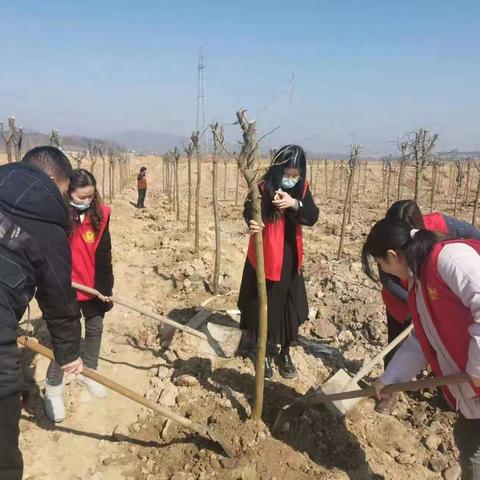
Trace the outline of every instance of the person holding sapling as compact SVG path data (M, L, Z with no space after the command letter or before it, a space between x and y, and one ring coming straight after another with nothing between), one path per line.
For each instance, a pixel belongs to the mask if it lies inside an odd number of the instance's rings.
M239 356L250 354L254 351L258 324L258 296L256 278L255 240L253 236L262 232L263 240L268 302L268 342L265 369L265 378L273 377L272 358L278 351L276 345L280 345L278 364L280 374L285 378L295 378L297 373L290 355L290 344L297 340L299 327L308 317L309 312L304 280L302 275L303 249L302 225L312 226L318 221L319 211L315 204L307 182L306 159L304 150L296 145L287 145L278 150L270 167L259 183L263 223L261 227L253 220L252 201L249 195L244 205L244 217L248 225L251 236L238 299L238 307L241 313L240 329L244 330L238 351Z
M417 203L412 200L401 200L392 204L386 214L386 218L397 218L411 228L424 229L437 232L452 238L463 238L480 240L480 231L468 223L437 212L423 215ZM379 274L382 285L382 298L386 307L387 315L388 343L392 342L395 338L409 326L410 322L407 300L408 295L406 282L395 276L384 272L379 267ZM398 396L393 395L387 399L378 403L375 409L379 412L389 414L396 405ZM385 368L394 355L395 349L385 357Z
M471 467L469 459L474 456L480 457L480 240L443 240L434 232L424 229L411 229L409 225L396 218L386 218L377 222L368 235L362 251L362 264L367 275L372 278L373 274L369 260L372 256L383 271L409 282L408 303L414 326L413 332L398 349L382 376L374 384L379 400L387 397L382 391L385 385L409 381L429 365L436 377L465 372L470 376L470 382L445 387L443 391L447 402L460 413L455 429L455 436L460 453L463 473L462 478L472 478L469 474ZM480 463L474 463L475 479L480 477Z
M113 307L108 297L112 294L114 281L112 265L111 240L109 229L110 209L101 201L94 176L85 169L76 169L73 174L68 191L69 211L68 234L72 257L72 281L97 290L104 295L99 298L77 290L77 301L85 320L85 337L84 360L85 366L93 370L97 370L101 344L104 315ZM47 416L54 422L61 422L65 417L65 408L63 398L63 373L57 362L51 362L48 370L44 402ZM103 398L107 395L105 387L82 375L77 375L77 381L86 387L91 395L98 398Z

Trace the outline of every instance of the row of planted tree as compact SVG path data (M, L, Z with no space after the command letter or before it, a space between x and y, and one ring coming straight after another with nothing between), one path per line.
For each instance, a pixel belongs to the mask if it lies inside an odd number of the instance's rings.
M50 137L50 145L61 148L64 152L71 160L76 168L87 168L92 174L96 174L96 168L98 160L100 160L102 174L101 175L101 194L104 199L111 202L115 197L116 190L120 193L129 185L131 173L130 168L130 154L106 143L90 141L87 148L70 147L61 145L61 140L57 130L52 130ZM8 163L21 160L24 143L24 133L22 128L17 128L15 117L11 116L8 119L8 126L4 127L3 123L0 123L0 134L3 139L7 156ZM118 180L118 184L115 180L117 174Z

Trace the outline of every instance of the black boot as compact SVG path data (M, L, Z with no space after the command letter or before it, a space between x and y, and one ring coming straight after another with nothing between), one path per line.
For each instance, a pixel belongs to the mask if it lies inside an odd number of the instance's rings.
M273 371L271 357L268 355L266 355L265 360L265 365L264 378L267 379L271 379L273 376Z
M279 372L282 377L286 379L292 379L297 377L297 371L295 366L290 356L288 348L282 348L280 352L278 360L278 364Z

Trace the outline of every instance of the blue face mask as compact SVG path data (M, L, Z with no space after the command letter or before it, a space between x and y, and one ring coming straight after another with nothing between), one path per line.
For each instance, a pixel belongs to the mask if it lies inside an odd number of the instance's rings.
M293 188L298 182L300 178L301 177L297 177L293 178L288 176L283 176L281 184L282 188L286 190Z
M87 203L77 203L73 201L70 201L70 205L72 206L79 211L82 212L87 211L90 206L92 202L92 200L91 200Z

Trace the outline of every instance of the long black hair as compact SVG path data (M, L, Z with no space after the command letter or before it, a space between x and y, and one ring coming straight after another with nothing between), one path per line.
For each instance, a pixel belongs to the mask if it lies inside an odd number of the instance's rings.
M96 235L100 232L103 215L101 208L100 209L102 201L99 193L97 189L97 183L95 178L88 170L82 169L74 169L67 194L70 199L71 195L76 189L88 186L93 186L95 190L90 206L85 213L88 218ZM78 210L70 204L69 206L69 220L67 232L69 236L73 236L77 228L80 224L80 215Z
M269 168L262 178L264 185L262 194L266 202L264 202L264 217L277 220L280 215L279 211L272 204L275 193L281 186L285 168L295 168L299 170L300 174L300 178L296 185L291 189L287 191L292 197L301 200L304 189L307 174L306 157L305 152L302 147L293 144L284 146L277 150L273 158Z
M376 281L370 262L370 256L376 258L386 258L388 250L392 250L400 254L405 255L408 266L416 278L419 278L422 266L440 239L434 232L425 229L413 230L410 225L396 218L391 217L382 219L375 224L368 235L362 250L361 259L364 272L373 280Z
M417 203L413 200L401 200L392 204L388 210L386 214L386 218L395 218L399 220L407 225L412 229L424 229L425 227L422 213Z

